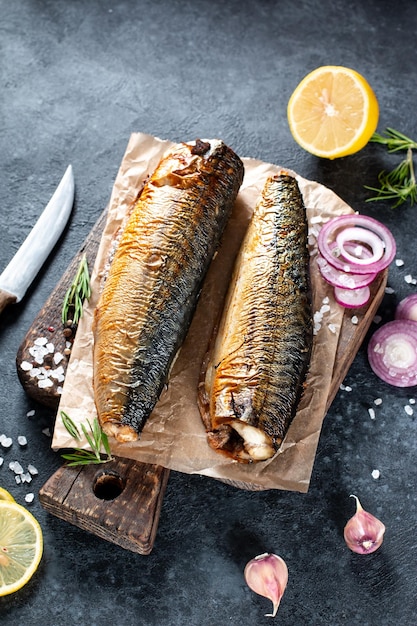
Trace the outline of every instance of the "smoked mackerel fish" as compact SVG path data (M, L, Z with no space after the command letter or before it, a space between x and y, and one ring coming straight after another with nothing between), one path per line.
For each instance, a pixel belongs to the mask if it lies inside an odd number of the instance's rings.
M307 236L308 228L305 208L296 179L284 171L267 179L238 254L221 318L215 330L202 368L198 392L198 403L210 446L217 451L243 463L265 460L272 457L279 447L296 412L303 389L310 361L313 337L312 311Z
M187 143L177 144L164 155L156 169L146 182L127 221L113 258L94 315L93 379L94 393L99 422L104 432L122 442L136 440L168 379L170 368L189 327L204 276L216 251L242 182L244 167L239 157L220 140L197 140Z

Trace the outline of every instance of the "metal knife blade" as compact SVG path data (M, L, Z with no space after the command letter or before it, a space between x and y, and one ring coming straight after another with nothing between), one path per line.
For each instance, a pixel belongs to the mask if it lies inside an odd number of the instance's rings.
M70 164L52 197L25 240L0 276L0 312L9 304L20 301L23 297L64 230L73 206L75 186L72 166Z

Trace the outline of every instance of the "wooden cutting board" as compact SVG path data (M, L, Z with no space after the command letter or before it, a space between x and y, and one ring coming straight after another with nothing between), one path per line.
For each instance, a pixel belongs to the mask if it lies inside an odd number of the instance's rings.
M146 464L123 458L117 458L112 462L97 466L90 465L79 468L70 468L64 465L44 484L39 493L40 502L47 511L68 522L131 551L146 555L152 551L156 535L163 498L169 476L169 470L160 466ZM61 310L64 296L76 273L81 257L85 252L90 270L93 266L106 220L107 209L102 214L29 329L17 353L16 362L19 379L27 394L42 404L56 410L59 403L59 381L49 387L39 387L39 380L24 367L26 363L33 363L33 349L37 341L53 343L55 353L64 355L58 366L54 361L52 352L45 360L46 366L55 368L59 366L66 370L68 359L65 355L68 338L64 335L61 319ZM383 297L388 274L388 269L377 277L371 288L372 297L367 307L346 310L341 328L331 386L326 409L330 406L363 340ZM357 316L357 324L352 323L352 316Z

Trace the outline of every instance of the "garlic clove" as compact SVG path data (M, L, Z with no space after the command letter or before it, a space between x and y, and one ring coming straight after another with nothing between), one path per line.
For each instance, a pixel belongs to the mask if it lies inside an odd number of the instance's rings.
M273 604L273 613L265 615L275 617L288 582L288 569L284 560L278 555L271 553L265 553L257 556L247 563L244 572L245 581L252 591L271 600Z
M368 554L376 551L382 545L385 528L384 524L374 516L363 509L357 496L350 495L356 499L356 513L347 523L344 529L344 538L347 545L353 552L360 554Z

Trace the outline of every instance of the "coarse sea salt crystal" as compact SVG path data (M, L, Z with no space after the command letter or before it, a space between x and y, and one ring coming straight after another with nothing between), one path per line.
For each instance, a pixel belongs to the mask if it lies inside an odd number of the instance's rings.
M62 353L60 352L56 352L53 357L54 364L57 365L62 361L64 357Z
M24 472L24 470L22 466L18 461L14 461L9 463L9 468L16 474L22 475Z
M27 417L31 417L35 415L35 410L31 409L33 410L28 411L26 414Z
M413 276L409 274L405 276L404 279L407 284L416 284L417 280L412 277Z
M61 382L64 380L65 376L65 371L63 367L61 365L54 370L51 371L50 376L55 379Z
M394 289L390 287L386 287L385 289L385 293L388 294L393 294L395 293Z
M18 441L19 445L24 446L28 445L27 444L27 438L24 436L18 436Z
M311 217L310 222L313 224L321 224L323 220L323 219L322 215L316 215Z
M372 420L375 419L375 411L372 407L368 409L368 411L369 415Z
M316 311L313 316L313 320L319 322L321 321L323 316L321 312L320 311Z
M2 466L4 462L4 458L2 457L0 457L0 468Z
M13 442L12 438L4 436L0 442L1 444L4 448L8 448L11 447Z
M27 469L31 475L36 475L38 474L38 470L37 469L34 465L30 464L29 464Z
M39 337L34 340L34 345L39 346L45 346L48 342L48 341L46 337Z
M374 469L371 473L372 478L377 479L380 477L380 471L378 469Z
M29 371L31 370L33 366L30 362L26 361L22 361L20 365L20 366L23 371Z
M383 401L382 402L382 398L377 398L374 400L374 404L377 406L381 405Z
M358 318L355 314L353 317L352 315L351 322L352 324L357 325L359 320L358 319Z
M342 391L350 392L352 391L352 387L351 387L347 385L342 384L341 383L340 388Z
M413 406L416 402L417 401L413 398L410 398L409 400L409 404L413 404Z
M53 381L48 378L44 378L46 379L39 380L38 383L38 387L42 389L48 388L53 386Z
M406 413L406 414L410 416L413 415L414 411L412 407L410 405L406 405L405 407L404 405L404 409Z
M404 261L401 259L396 259L395 261L395 265L398 267L402 267L404 265Z
M34 497L35 497L33 493L29 493L25 495L25 502L28 503L32 503L34 501Z
M336 334L337 330L336 325L332 323L328 324L329 331L334 334Z

